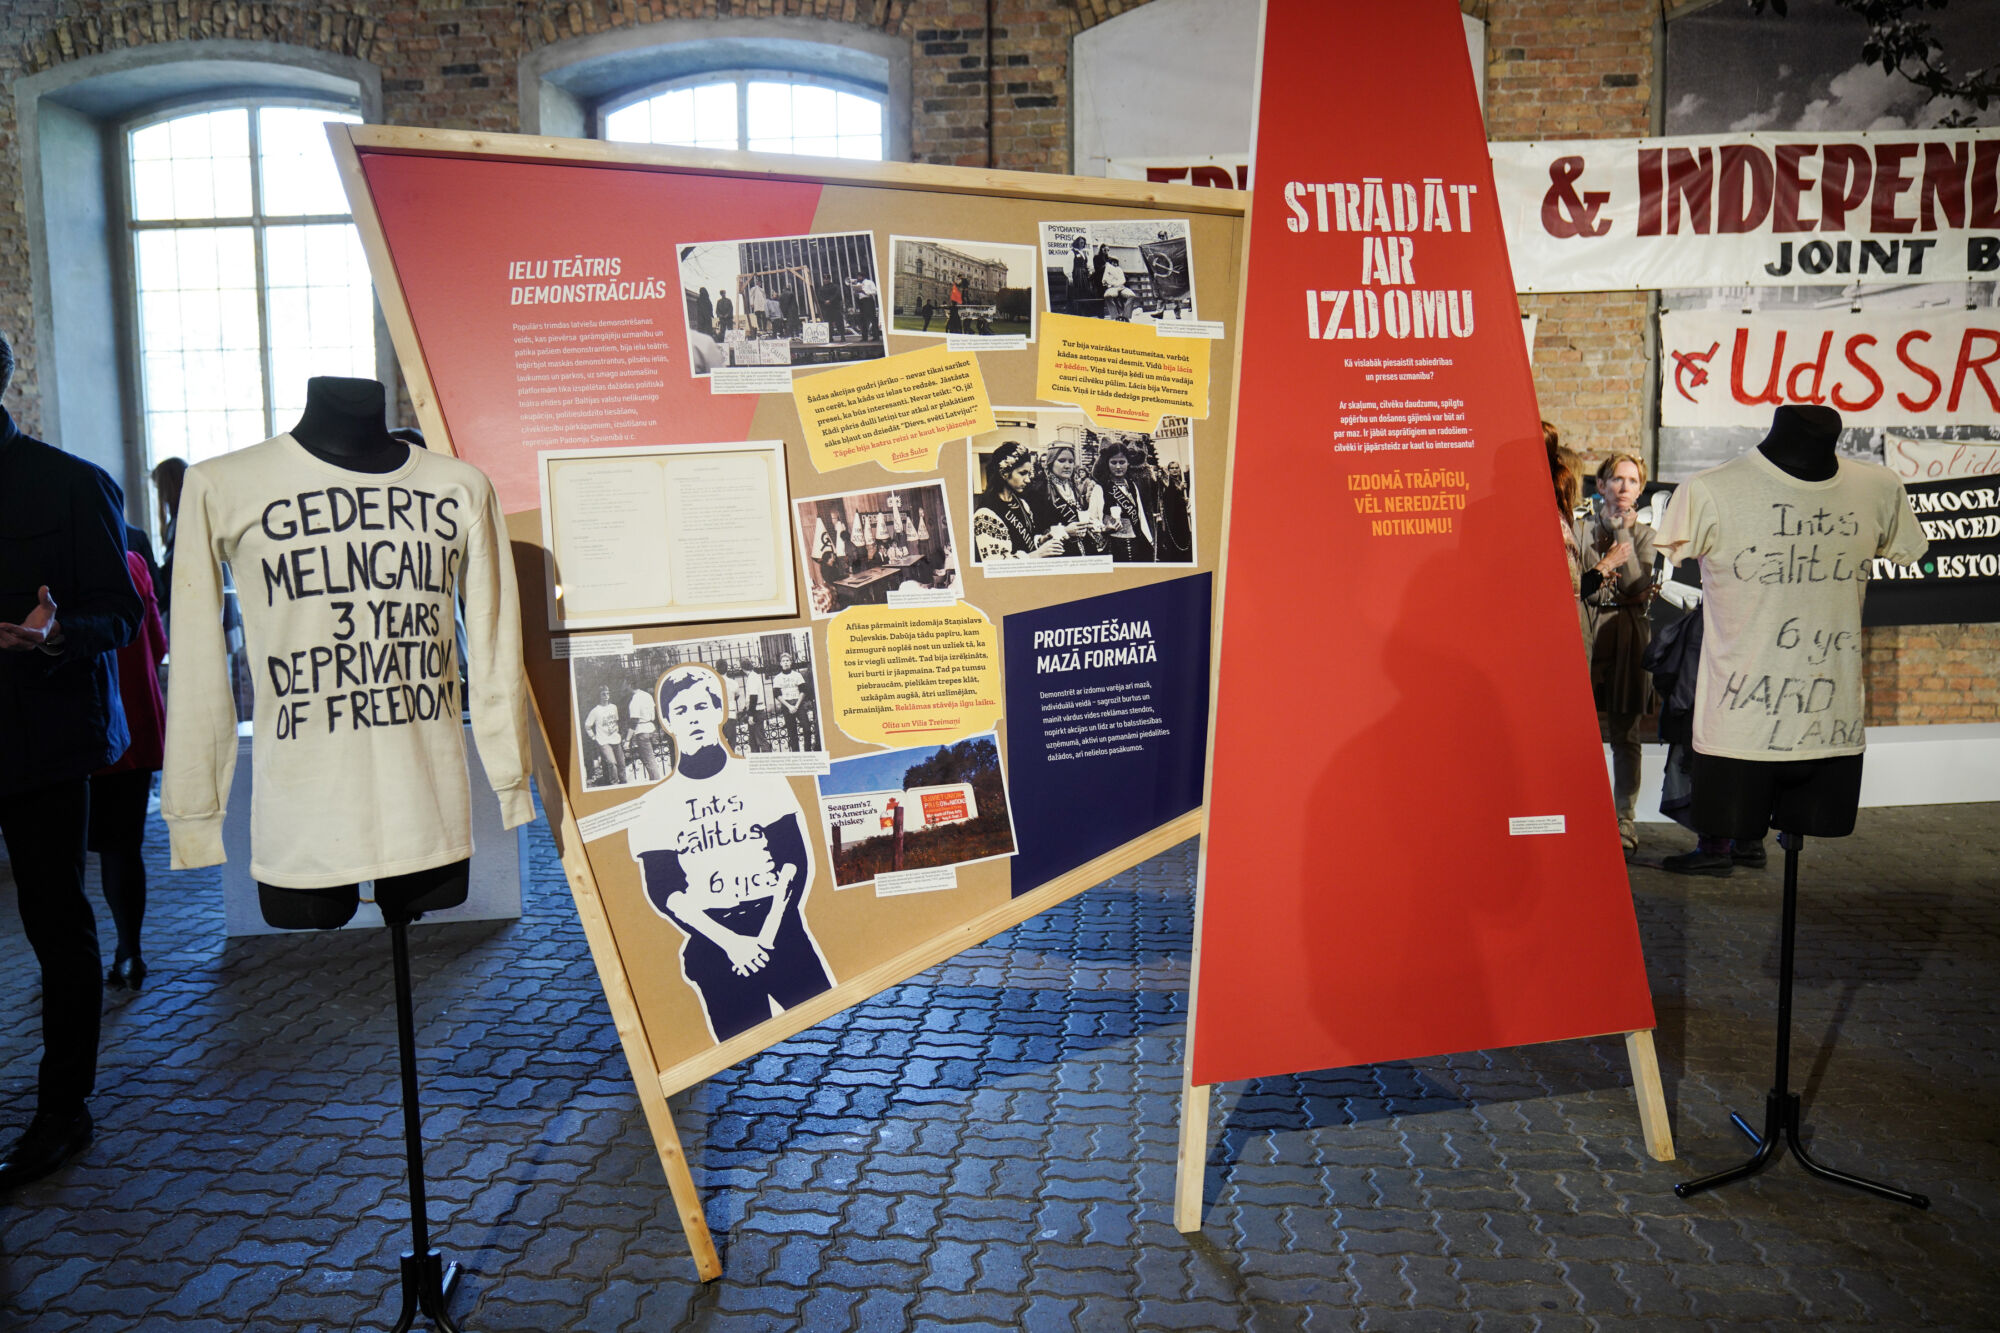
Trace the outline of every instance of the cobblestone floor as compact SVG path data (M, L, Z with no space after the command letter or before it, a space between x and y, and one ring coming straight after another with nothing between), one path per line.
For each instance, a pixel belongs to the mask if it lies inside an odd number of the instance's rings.
M1807 848L1795 1083L1806 1091L1811 1145L1833 1163L1932 1193L1924 1213L1809 1180L1790 1162L1747 1184L1683 1203L1670 1185L1744 1154L1727 1112L1759 1114L1769 1063L1779 870L1688 882L1652 868L1686 836L1648 827L1632 881L1660 1016L1660 1048L1682 1161L1658 1164L1643 1155L1621 1044L1615 1039L1478 1053L1224 1086L1215 1105L1205 1230L1189 1239L1171 1226L1172 1163L1195 847L1185 845L674 1100L727 1268L722 1281L698 1284L545 831L534 838L525 918L515 923L418 927L415 950L435 1241L468 1270L453 1310L466 1330L1066 1329L1949 1328L2000 1327L2000 1058L2000 806L1865 810L1855 838ZM0 1202L0 1327L39 1330L386 1329L396 1313L395 1257L406 1241L387 939L380 932L225 941L216 876L159 872L147 929L153 979L138 997L111 993L93 1147L61 1175ZM12 904L0 904L0 1126L10 1136L31 1113L36 1004L27 949Z

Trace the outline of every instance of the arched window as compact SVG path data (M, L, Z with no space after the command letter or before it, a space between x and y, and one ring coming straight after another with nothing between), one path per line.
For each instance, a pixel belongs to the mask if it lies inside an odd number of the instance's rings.
M126 125L127 221L131 247L141 407L148 463L175 454L194 463L274 435L302 411L307 379L315 375L373 377L378 373L373 296L367 265L325 136L326 121L359 122L351 110L305 101L242 100L175 108Z
M650 87L606 104L600 111L598 131L603 138L622 141L871 160L884 158L884 95L879 91L818 76L775 71L708 73Z

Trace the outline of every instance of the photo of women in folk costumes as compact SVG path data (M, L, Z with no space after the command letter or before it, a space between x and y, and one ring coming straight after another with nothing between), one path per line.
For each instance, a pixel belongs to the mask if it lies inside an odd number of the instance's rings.
M1033 451L1018 441L1010 440L1001 444L986 460L985 489L977 496L973 511L973 534L976 559L981 563L999 560L1051 557L1060 553L1068 531L1049 531L1028 496L1036 469Z
M1105 540L1116 563L1150 563L1157 560L1161 517L1159 496L1149 480L1141 473L1129 448L1120 441L1107 442L1096 460L1094 478L1103 491Z
M1058 556L1102 555L1106 549L1103 534L1103 490L1078 467L1075 447L1067 443L1055 443L1045 451L1040 472L1030 486L1029 500L1037 512L1038 527L1045 533L1060 528L1066 533Z

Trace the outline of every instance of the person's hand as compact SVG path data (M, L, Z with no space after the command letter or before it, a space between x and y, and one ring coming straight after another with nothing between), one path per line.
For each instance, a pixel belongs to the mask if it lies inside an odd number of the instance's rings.
M1620 541L1609 550L1606 555L1593 567L1599 574L1607 578L1611 577L1618 569L1622 567L1633 551L1632 543L1628 541Z
M1037 556L1052 556L1058 554L1062 548L1064 540L1060 529L1050 533L1034 550L1033 554Z
M724 940L722 946L730 961L732 969L737 975L747 977L764 967L769 961L769 952L755 940L738 937L729 937Z
M37 606L18 624L0 622L0 648L12 651L30 651L59 643L62 637L57 617L57 608L48 586L39 587Z

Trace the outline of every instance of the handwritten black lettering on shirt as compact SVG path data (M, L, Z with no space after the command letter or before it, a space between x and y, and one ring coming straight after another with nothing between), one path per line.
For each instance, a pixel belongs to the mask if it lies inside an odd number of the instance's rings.
M460 719L461 705L452 609L465 558L460 496L392 485L325 488L283 496L264 507L257 529L272 549L256 554L266 606L324 598L332 620L325 640L267 656L265 667L278 708L276 734L285 740L321 723L328 734Z
M1716 700L1725 714L1756 713L1771 719L1761 747L1775 754L1862 745L1864 726L1860 716L1830 716L1842 696L1841 681L1859 671L1860 634L1801 615L1786 618L1761 656L1773 670L1730 673ZM1873 553L1855 547L1863 527L1856 511L1773 502L1768 535L1737 550L1720 568L1737 582L1776 588L1795 585L1864 582L1870 577Z

